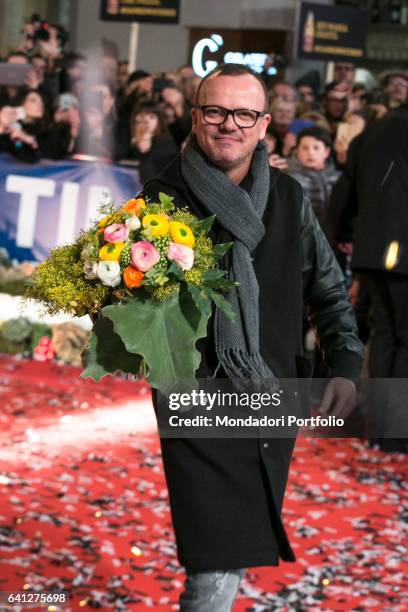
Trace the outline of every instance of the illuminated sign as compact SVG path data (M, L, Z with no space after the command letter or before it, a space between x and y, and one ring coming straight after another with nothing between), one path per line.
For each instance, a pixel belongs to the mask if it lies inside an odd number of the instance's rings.
M153 23L175 24L179 22L180 12L180 0L101 0L100 16L101 20L122 22L121 21Z
M302 2L298 7L296 44L297 48L297 57L314 60L335 61L355 61L364 57L368 26L369 14L367 10L349 7L325 5Z
M221 35L216 33L204 38L200 39L195 45L192 52L192 66L195 72L198 76L203 77L216 67L220 63L214 59L206 59L206 56L219 53L224 44L224 40ZM266 53L250 52L244 53L240 51L227 51L222 58L223 63L233 63L244 64L256 72L261 73L268 55ZM267 74L276 74L276 68L270 68Z

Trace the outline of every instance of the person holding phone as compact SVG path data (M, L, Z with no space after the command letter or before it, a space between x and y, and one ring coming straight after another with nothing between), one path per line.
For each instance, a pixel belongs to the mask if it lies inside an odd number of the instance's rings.
M152 102L146 101L143 103L135 106L132 111L130 119L130 141L127 149L122 156L127 159L136 160L140 162L138 168L142 183L160 173L169 162L176 157L179 151L178 147L169 133L161 117L159 107Z

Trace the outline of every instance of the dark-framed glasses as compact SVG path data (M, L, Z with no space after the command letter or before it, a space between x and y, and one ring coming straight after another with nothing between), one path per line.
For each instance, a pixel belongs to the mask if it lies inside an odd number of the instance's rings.
M196 105L202 111L204 120L209 124L214 125L221 125L226 121L228 116L232 115L234 121L237 127L242 128L250 128L255 125L259 117L264 117L267 111L258 111L251 109L240 108L232 110L220 106L210 105Z

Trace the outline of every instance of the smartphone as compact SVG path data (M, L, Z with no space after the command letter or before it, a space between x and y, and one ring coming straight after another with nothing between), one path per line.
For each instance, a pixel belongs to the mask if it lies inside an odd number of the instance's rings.
M31 64L15 64L7 62L0 62L0 85L5 86L20 86L24 85L28 74L32 67Z
M16 120L19 121L24 121L26 117L26 112L24 108L25 107L20 106L16 108Z
M64 93L59 96L58 101L58 107L62 110L70 110L74 105L74 98L72 94L68 93Z

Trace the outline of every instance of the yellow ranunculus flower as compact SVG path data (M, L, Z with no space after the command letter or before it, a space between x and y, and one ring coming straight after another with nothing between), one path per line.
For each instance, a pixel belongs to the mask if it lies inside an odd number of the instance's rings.
M194 246L195 240L192 230L185 224L177 221L172 221L174 222L170 222L170 234L173 241L178 244L182 244L191 248Z
M103 246L99 251L99 259L102 261L118 261L121 253L125 245L124 241L119 243L108 243Z
M143 217L142 223L144 227L150 229L152 236L156 238L158 237L167 235L169 231L169 222L167 218L163 215L157 214L148 214Z
M113 215L109 214L104 217L98 222L98 226L99 228L103 228L107 226L112 223L112 216Z

